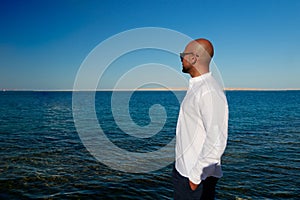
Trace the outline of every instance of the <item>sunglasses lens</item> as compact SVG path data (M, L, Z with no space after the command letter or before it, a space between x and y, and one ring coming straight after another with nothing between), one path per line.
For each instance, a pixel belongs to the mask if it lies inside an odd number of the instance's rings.
M183 54L185 53L180 53L180 57L181 61L182 61L185 55Z

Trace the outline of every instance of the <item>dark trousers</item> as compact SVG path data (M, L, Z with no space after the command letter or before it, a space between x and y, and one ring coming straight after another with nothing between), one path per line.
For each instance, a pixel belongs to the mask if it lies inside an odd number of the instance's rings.
M197 189L193 191L190 187L189 183L189 179L180 175L178 171L174 167L172 172L174 188L174 200L190 200L194 199L201 200L214 200L215 198L215 189L218 179L219 178L213 177L207 177L205 180L201 181L200 185L198 185Z

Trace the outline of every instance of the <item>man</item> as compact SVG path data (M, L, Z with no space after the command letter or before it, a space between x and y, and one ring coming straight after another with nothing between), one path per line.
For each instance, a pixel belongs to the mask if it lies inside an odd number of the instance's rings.
M215 198L215 189L218 179L222 176L221 163L221 157L225 149L227 141L228 117L228 107L226 97L222 89L209 71L209 64L214 54L214 50L211 42L205 39L198 39L189 43L186 47L183 53L180 54L182 65L182 72L190 74L189 86L185 97L181 105L177 124L176 135L176 155L175 166L173 170L174 194L174 199L200 199L207 200Z

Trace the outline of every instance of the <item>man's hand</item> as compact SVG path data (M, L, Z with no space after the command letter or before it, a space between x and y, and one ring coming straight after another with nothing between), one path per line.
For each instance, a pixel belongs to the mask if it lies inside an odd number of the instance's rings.
M198 185L199 184L195 184L189 180L189 183L190 187L193 191L197 189Z

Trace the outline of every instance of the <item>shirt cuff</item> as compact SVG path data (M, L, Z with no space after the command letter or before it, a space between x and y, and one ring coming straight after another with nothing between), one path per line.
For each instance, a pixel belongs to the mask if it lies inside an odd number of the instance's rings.
M201 182L200 174L196 174L192 172L191 173L189 177L189 180L195 184L200 184Z

